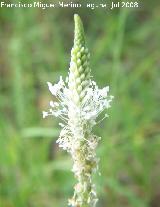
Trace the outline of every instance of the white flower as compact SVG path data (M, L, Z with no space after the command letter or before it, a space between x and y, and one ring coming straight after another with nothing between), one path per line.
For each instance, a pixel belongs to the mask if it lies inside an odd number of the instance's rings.
M97 120L98 116L106 109L110 107L110 103L114 96L108 96L109 86L102 88L104 89L99 89L94 81L90 81L90 85L85 89L84 93L86 94L80 105L77 106L72 99L72 95L73 91L67 87L67 83L64 82L61 76L58 84L53 85L48 81L48 86L50 91L58 100L54 102L50 101L51 110L50 108L48 112L43 111L43 118L52 115L61 119L65 123L60 124L63 129L57 142L59 146L68 151L72 151L72 144L73 139L84 139L84 134L86 130L87 132L92 134L92 130L93 126L100 122ZM109 116L106 113L101 120ZM75 96L76 98L76 93ZM84 130L85 127L85 131Z
M99 89L95 81L91 80L89 59L91 58L87 47L85 41L83 25L78 15L75 15L75 26L74 45L71 51L71 59L68 77L63 81L61 76L57 84L53 85L49 82L47 82L50 91L56 100L57 101L49 101L50 108L47 112L43 110L43 118L50 116L59 117L63 122L58 124L63 128L57 141L59 146L71 154L73 161L73 166L72 170L78 181L77 186L76 184L73 198L69 200L69 204L73 206L90 206L95 207L97 201L97 197L95 187L92 183L92 174L98 170L98 160L96 157L96 148L100 138L93 134L92 130L95 125L99 123L109 115L105 114L99 121L98 119L99 115L104 111L109 108L113 97L108 95L109 91L109 86L104 87L103 89Z

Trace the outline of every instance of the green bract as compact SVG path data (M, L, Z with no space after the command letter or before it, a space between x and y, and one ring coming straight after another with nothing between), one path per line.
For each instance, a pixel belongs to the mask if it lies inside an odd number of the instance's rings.
M73 99L77 104L81 102L85 95L85 89L88 85L89 87L90 75L90 70L89 63L90 55L86 46L86 42L85 41L83 25L80 18L76 13L74 16L75 24L74 41L74 45L71 51L71 61L69 70L70 70L69 78L69 82L68 84L71 91L72 91Z

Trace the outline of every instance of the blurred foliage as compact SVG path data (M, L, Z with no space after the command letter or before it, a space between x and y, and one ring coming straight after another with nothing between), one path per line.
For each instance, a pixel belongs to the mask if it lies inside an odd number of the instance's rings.
M84 23L88 44L91 54L91 64L93 76L100 86L111 85L111 92L115 97L113 105L109 112L111 117L95 128L96 133L103 138L97 151L100 161L101 176L95 176L95 180L99 197L98 207L158 207L160 202L160 126L160 112L159 108L160 98L159 94L160 88L160 51L160 29L159 25L160 19L159 11L160 5L158 0L150 1L144 1L140 9L119 9L112 11L107 11L100 9L91 10L87 9L49 9L45 10L39 9L12 9L0 8L0 119L0 207L60 207L67 206L67 198L72 195L72 190L75 180L70 170L72 164L68 155L60 150L55 143L59 133L58 120L53 118L43 120L41 112L48 106L48 102L52 97L47 88L46 81L56 82L60 75L67 75L70 58L70 52L73 42L73 13L79 13Z

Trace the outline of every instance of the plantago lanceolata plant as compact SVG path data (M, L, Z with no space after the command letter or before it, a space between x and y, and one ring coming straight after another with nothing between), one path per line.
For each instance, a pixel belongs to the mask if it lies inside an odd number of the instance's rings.
M109 86L99 89L95 82L91 80L89 61L90 55L85 41L83 25L79 16L75 13L74 18L75 22L74 45L71 51L71 61L68 76L64 82L61 76L58 84L53 85L48 81L48 86L51 93L57 98L57 102L50 101L50 108L48 112L44 111L43 116L44 118L49 115L60 117L63 123L58 124L63 128L57 141L57 144L72 155L73 165L72 170L78 182L77 183L74 188L75 189L73 197L69 201L69 206L76 207L94 207L98 199L95 190L95 186L92 182L92 174L98 170L98 160L96 156L96 147L100 138L93 134L92 129L99 122L97 119L100 113L110 107L110 103L114 96L108 96ZM107 115L105 113L103 120Z

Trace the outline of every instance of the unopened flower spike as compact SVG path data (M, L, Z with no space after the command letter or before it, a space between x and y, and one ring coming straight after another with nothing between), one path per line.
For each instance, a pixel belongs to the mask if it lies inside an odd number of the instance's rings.
M95 186L92 181L92 174L98 170L98 159L96 156L96 148L100 138L92 133L92 129L99 122L98 117L105 109L109 108L113 97L108 95L109 87L107 86L102 89L99 89L96 83L91 79L89 62L90 56L85 39L83 25L79 16L75 13L74 18L75 24L74 41L74 45L71 51L71 58L68 76L64 82L61 76L57 84L53 85L49 82L47 82L49 89L53 96L57 98L57 102L50 101L50 108L48 112L44 111L42 116L45 117L51 115L58 117L63 121L59 124L62 128L60 135L57 141L60 147L67 151L71 155L73 162L73 166L72 170L77 180L77 183L74 188L74 196L68 201L68 205L74 207L95 207L98 200L96 193ZM108 116L106 113L101 120L102 120Z

